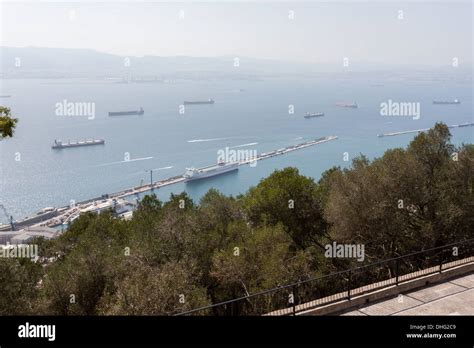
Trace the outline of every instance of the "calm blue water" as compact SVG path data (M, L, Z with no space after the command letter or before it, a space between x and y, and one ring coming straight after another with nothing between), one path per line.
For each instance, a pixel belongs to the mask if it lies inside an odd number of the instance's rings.
M379 156L388 148L406 146L415 134L377 139L378 133L431 127L437 120L452 124L472 121L472 85L466 82L374 81L384 86L373 85L373 80L319 79L275 79L259 81L211 81L199 82L185 81L162 84L117 84L96 80L2 80L0 94L12 94L11 98L0 99L0 104L9 106L20 120L15 138L0 142L0 203L17 219L30 215L43 207L67 205L71 199L78 201L125 189L149 181L148 168L173 167L154 172L154 179L162 179L184 173L185 167L210 165L216 162L218 149L250 143L259 144L241 149L256 149L259 153L327 135L338 135L338 140L259 162L255 168L244 166L238 172L190 184L179 184L155 191L161 199L168 199L170 192L186 191L197 201L209 188L214 187L226 194L237 194L243 192L276 169L291 166L298 167L302 174L318 178L323 171L335 165L344 166L343 153L348 152L351 158L361 153L370 157ZM380 115L380 103L389 100L421 102L421 117L418 121L408 117L384 117ZM97 115L93 121L83 117L63 117L55 115L55 104L65 99L76 102L95 102ZM54 139L76 140L86 138L104 138L107 145L54 151L50 148ZM453 143L473 142L474 127L452 129ZM184 116L178 113L178 106L183 100L215 98L215 105L187 106ZM107 111L138 109L141 105L145 110L145 116L108 117ZM432 106L433 99L456 99L463 101L461 105ZM337 101L357 101L360 109L346 109L333 106ZM325 112L326 117L307 120L302 117L306 111ZM288 104L295 104L295 115L288 115ZM192 142L188 140L224 138L216 141ZM132 161L122 162L127 151ZM6 222L5 217L0 216L1 222Z

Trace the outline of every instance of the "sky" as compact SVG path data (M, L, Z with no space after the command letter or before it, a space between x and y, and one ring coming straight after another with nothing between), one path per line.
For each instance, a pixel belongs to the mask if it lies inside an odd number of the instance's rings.
M471 1L440 1L436 2L404 1L400 2L350 1L327 2L309 1L296 3L290 2L247 1L243 2L189 2L178 3L156 2L111 1L101 2L88 1L76 2L24 2L3 0L1 10L1 45L19 47L26 46L72 48L86 48L126 56L156 55L161 56L238 56L300 62L323 63L343 62L345 56L349 61L389 64L443 65L450 64L455 56L461 62L472 62L473 5Z

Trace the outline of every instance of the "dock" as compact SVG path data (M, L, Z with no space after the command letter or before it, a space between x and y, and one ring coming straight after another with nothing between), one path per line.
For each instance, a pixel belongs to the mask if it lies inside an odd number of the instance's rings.
M134 187L118 192L76 203L74 206L67 206L57 209L57 214L51 219L34 224L31 226L46 226L50 227L68 223L75 220L81 214L91 210L91 207L96 207L105 204L109 204L113 201L119 201L131 196L137 195L163 187L184 182L185 178L182 174L148 184ZM262 153L256 157L239 162L239 165L247 165L259 161L286 154L301 149L335 140L339 137L333 135L315 139L294 145L289 146L268 152Z
M377 136L380 137L390 136L394 136L406 134L415 133L419 133L424 132L429 130L431 128L422 128L424 129L411 130L395 132L378 134ZM463 127L474 126L474 122L470 123L465 123L457 125L453 125L447 127L449 128L459 128Z

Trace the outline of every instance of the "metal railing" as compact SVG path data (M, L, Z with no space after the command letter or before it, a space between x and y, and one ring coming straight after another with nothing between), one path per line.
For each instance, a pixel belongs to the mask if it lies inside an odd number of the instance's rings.
M392 286L397 286L401 283L428 275L441 272L467 263L474 262L474 238L396 257L297 282L281 286L211 305L175 314L176 315L226 315L230 316L243 315L294 315L305 310L362 295L369 292Z

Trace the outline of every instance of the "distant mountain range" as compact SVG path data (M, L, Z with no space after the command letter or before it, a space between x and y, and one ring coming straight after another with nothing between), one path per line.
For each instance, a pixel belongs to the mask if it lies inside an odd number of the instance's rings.
M278 74L282 72L302 72L307 70L309 64L291 64L274 61L248 58L244 57L233 57L229 56L223 57L188 57L184 56L168 57L153 56L135 57L120 56L87 49L48 48L28 47L20 48L12 47L0 47L1 72L3 77L103 77L158 76L162 78L178 78L241 77L256 77L256 75L267 75Z
M165 57L157 56L129 57L105 53L89 49L49 48L39 47L0 47L0 78L73 78L77 77L92 78L113 78L126 80L157 81L169 79L192 79L196 80L209 79L255 79L286 76L303 77L334 76L334 74L345 74L349 77L399 78L432 79L471 79L471 66L469 65L454 69L448 66L443 68L423 67L397 68L375 64L368 64L352 63L350 69L344 69L341 63L324 64L301 63L233 56L213 57L191 57L185 56Z

